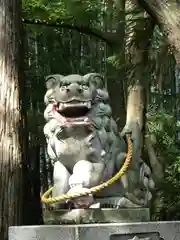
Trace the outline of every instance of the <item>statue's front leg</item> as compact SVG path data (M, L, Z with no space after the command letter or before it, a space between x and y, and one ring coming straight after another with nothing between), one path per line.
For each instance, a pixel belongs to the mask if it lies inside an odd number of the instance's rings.
M61 162L57 161L56 161L54 165L54 170L53 174L54 186L52 194L53 197L56 197L66 193L69 189L69 183L68 185L70 175L66 168ZM53 204L54 207L61 207L59 206L63 203L61 202L62 203Z
M99 184L102 179L103 174L104 170L104 165L101 161L101 163L92 163L86 160L82 160L75 164L75 165L73 169L73 174L70 176L69 181L70 191L68 192L83 192L83 190L88 189ZM91 195L80 197L72 200L75 208L86 208L93 204L94 200L92 194L89 194Z

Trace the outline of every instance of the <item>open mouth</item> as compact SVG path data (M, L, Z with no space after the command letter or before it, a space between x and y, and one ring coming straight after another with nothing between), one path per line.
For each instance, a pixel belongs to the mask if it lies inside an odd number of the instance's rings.
M58 106L58 111L63 117L68 118L76 118L85 117L91 108L91 102L89 101L83 102L71 101L73 102L63 103L59 103Z

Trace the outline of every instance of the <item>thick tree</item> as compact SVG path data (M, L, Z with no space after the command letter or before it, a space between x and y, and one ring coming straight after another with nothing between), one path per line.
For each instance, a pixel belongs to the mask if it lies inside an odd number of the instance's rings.
M24 123L21 105L21 91L22 81L20 81L20 47L21 43L20 38L20 32L21 0L0 0L0 240L6 240L7 238L8 227L12 225L17 225L21 224L22 210L22 199L23 193L22 189L23 185L22 180L23 151L24 141L22 129L22 124Z

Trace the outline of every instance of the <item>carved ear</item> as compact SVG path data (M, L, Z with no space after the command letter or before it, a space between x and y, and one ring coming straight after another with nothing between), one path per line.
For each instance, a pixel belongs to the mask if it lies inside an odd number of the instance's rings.
M95 85L96 88L100 88L100 89L104 88L104 80L102 76L100 74L96 73L89 73L83 76L84 80L89 82L91 84Z
M57 83L58 85L64 76L59 74L53 74L55 75L50 75L45 77L46 87L48 89L49 89L53 88L57 86Z

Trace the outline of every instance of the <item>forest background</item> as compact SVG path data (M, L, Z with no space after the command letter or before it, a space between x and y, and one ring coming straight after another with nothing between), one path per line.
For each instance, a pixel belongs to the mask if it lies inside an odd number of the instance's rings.
M19 182L22 186L22 201L10 204L6 204L7 199L13 199L15 192L4 188L0 189L1 197L6 191L6 196L1 198L0 207L3 216L0 222L1 232L4 232L3 240L7 234L7 226L21 222L25 224L42 224L42 207L40 203L40 192L46 190L52 183L52 167L46 153L46 145L43 130L44 118L43 120L45 84L44 76L57 73L64 75L74 73L85 74L91 72L101 73L105 78L107 87L110 94L113 115L121 132L126 122L126 104L129 87L139 84L143 87L145 98L143 103L146 109L145 153L157 169L156 178L157 185L151 207L151 220L180 220L180 214L179 210L180 202L180 103L180 13L178 1L156 0L64 0L22 0L22 13L21 10L20 1L16 0L18 4L14 7L22 18L23 26L21 37L23 45L22 73L25 85L20 86L22 94L20 96L24 119L23 138L24 146L22 155L22 178L19 174ZM2 159L1 164L1 173L5 174L8 184L13 182L8 180L11 173L2 171L4 164ZM17 182L13 179L15 187ZM14 212L13 219L11 212ZM8 0L10 5L12 0Z

